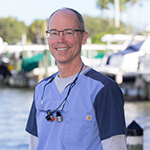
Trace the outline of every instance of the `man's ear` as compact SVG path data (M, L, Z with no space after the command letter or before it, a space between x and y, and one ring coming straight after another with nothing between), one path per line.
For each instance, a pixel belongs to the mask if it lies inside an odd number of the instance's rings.
M83 33L82 45L84 45L86 42L88 35L88 33L86 32Z

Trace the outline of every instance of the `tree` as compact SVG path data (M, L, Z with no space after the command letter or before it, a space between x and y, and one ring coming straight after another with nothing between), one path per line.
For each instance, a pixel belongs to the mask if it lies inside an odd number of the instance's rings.
M5 41L10 44L15 44L20 41L21 41L22 35L23 34L25 33L26 35L27 30L27 26L23 23L25 22L21 22L17 20L18 19L11 17L7 17L9 18L0 18L0 37L2 37L4 41Z
M85 23L85 27L88 33L88 36L91 37L92 37L96 34L107 30L108 28L108 21L99 17L94 18L86 15L83 16Z
M118 27L120 26L120 11L125 11L126 9L126 4L129 3L132 5L133 5L138 1L140 0L98 0L97 3L97 7L101 9L101 10L105 9L109 9L108 5L111 4L114 6L115 6L115 26Z
M101 10L105 9L109 9L108 5L110 4L114 5L115 0L97 0L97 4L96 4L98 8L103 9ZM137 2L141 0L120 0L120 11L125 11L126 9L126 4L129 3L132 5L133 5Z
M45 42L45 37L46 33L45 35L47 21L43 20L36 20L29 26L28 31L28 38L34 43L41 44Z
M125 33L125 25L121 22L120 28L118 29L117 29L113 27L109 26L109 22L108 19L103 19L99 17L95 17L95 18L85 15L83 15L83 16L85 23L85 27L88 33L88 36L91 37L92 37L98 33L107 32L109 32L113 30L114 31L118 33L118 32L121 33Z

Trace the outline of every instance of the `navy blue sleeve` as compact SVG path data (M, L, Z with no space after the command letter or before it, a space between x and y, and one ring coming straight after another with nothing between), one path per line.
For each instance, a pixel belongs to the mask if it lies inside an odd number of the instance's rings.
M36 117L36 113L35 102L33 101L29 116L27 123L26 130L26 131L35 136L38 136L37 131Z
M99 129L100 136L101 140L103 140L112 137L112 136L122 134L126 134L126 129L124 113L124 100L123 95L119 87L115 82L111 81L110 82L106 82L108 83L101 89L97 95L95 100L94 105L96 116L97 121Z

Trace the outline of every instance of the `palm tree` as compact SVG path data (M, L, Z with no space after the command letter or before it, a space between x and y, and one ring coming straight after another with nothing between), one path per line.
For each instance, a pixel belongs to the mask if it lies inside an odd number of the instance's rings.
M132 6L138 1L140 0L98 0L97 3L97 7L101 9L101 10L108 9L109 9L108 5L110 2L113 6L114 4L115 10L115 27L119 27L120 25L120 11L125 11L126 9L125 4L130 3L131 3Z

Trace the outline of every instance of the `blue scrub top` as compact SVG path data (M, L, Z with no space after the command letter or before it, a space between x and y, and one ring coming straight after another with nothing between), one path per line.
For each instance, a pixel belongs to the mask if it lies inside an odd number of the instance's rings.
M101 141L115 135L122 134L126 134L126 131L124 115L124 101L122 93L119 87L115 82L104 75L90 68L78 77L78 79L75 85L72 89L69 95L62 113L63 118L63 122L57 122L56 120L52 122L45 119L46 113L39 110L44 86L47 85L44 91L42 109L45 110L53 110L57 108L64 99L68 91L69 86L65 88L63 92L60 95L54 81L48 84L47 83L50 81L53 75L47 78L42 81L37 85L35 90L34 99L28 121L26 129L29 133L33 135L38 137L39 141L37 148L37 150L45 150L49 149L56 150L103 150L102 146ZM55 117L55 113L53 116Z

